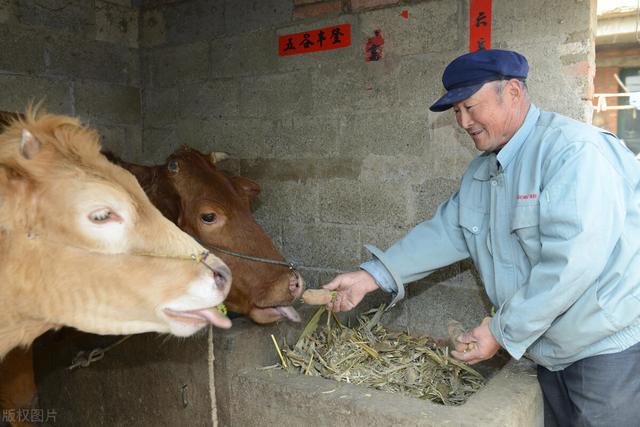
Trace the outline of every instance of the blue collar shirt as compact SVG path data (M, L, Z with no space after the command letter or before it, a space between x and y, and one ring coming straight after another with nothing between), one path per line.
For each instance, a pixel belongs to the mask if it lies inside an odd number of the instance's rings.
M631 152L612 134L555 113L545 112L531 105L523 125L498 153L483 153L473 160L463 176L459 190L439 206L434 217L418 225L386 251L367 245L374 258L360 267L372 274L382 288L396 295L393 304L404 295L404 284L420 279L449 264L471 257L483 281L488 297L497 309L489 324L492 335L517 360L526 352L535 362L552 370L559 370L582 358L621 351L640 341L640 165Z

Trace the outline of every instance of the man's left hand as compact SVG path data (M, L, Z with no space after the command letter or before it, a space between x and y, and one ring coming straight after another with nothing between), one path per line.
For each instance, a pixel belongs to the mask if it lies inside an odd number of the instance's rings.
M497 340L495 339L488 326L491 317L486 317L479 326L457 338L457 341L468 344L474 344L475 348L464 352L452 351L451 354L456 359L466 362L471 365L492 358L501 347Z

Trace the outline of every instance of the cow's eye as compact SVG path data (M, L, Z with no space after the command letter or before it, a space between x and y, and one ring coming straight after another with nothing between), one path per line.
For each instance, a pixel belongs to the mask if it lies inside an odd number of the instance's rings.
M177 161L176 160L172 160L168 163L167 167L169 171L173 173L177 173L179 170L179 165Z
M94 211L89 214L90 221L96 224L104 224L110 222L121 222L122 218L119 215L108 208L102 208Z
M208 224L212 224L216 222L217 218L216 214L214 213L204 213L206 214L201 214L201 219L203 223Z

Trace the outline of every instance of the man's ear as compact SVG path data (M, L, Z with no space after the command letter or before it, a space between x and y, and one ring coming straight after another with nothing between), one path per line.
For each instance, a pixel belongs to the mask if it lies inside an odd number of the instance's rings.
M509 85L509 93L512 97L514 100L522 95L522 88L519 81L516 79L510 79L508 83Z

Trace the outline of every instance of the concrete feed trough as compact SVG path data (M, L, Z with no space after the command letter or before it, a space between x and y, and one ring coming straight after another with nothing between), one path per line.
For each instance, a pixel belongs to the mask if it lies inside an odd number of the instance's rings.
M525 360L509 362L491 376L486 386L461 406L449 407L414 398L321 378L289 374L279 369L263 369L278 363L278 357L270 335L293 344L304 326L285 322L269 326L259 326L246 319L233 319L233 328L227 331L217 330L186 340L168 339L152 334L135 336L107 353L104 359L88 367L71 371L67 369L74 355L80 351L111 345L117 338L75 333L47 334L35 343L36 368L41 407L56 409L58 423L70 426L103 426L126 425L146 426L193 425L212 426L216 425L247 427L265 425L298 426L302 425L379 426L543 426L542 398L536 378L534 365ZM482 290L448 280L446 284L433 286L425 283L407 288L409 297L383 317L383 323L392 328L407 330L413 335L445 336L447 317L457 318L466 326L476 325L486 312ZM366 299L368 309L387 299L385 295ZM302 307L302 319L308 319L315 309L311 307Z
M542 426L542 399L535 375L535 365L525 360L508 362L488 381L487 385L461 406L449 407L398 394L386 393L369 388L321 378L286 373L279 369L260 369L278 362L278 358L268 333L287 337L287 342L293 342L300 330L294 330L284 324L271 328L263 328L241 321L237 322L231 331L217 331L214 335L214 345L220 355L215 364L216 391L220 424L226 426L278 425L283 426L317 425L364 426L439 426L443 425L470 426ZM241 349L252 349L248 353Z

